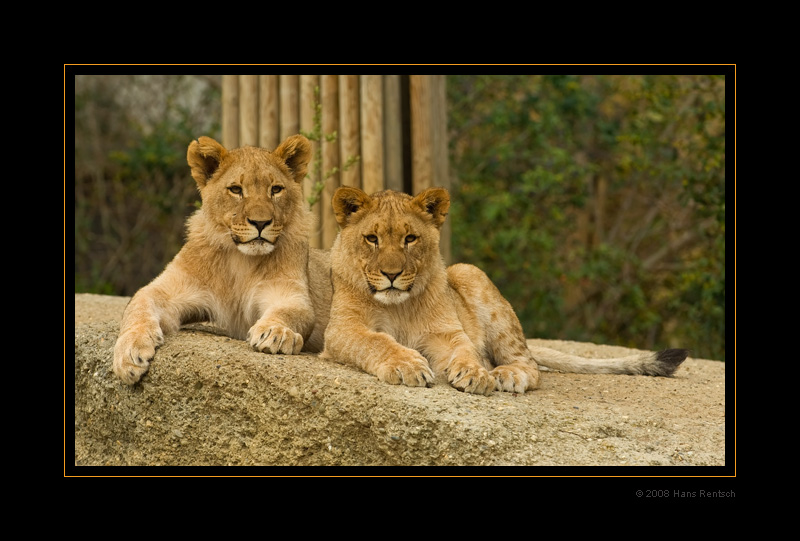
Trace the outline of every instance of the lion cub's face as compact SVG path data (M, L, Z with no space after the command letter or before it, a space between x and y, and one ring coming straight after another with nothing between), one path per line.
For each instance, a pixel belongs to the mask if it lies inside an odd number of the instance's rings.
M260 256L272 252L285 226L292 218L295 210L302 207L302 191L301 182L306 173L307 164L310 157L310 144L305 137L299 135L288 138L274 151L248 146L228 151L219 143L208 137L201 137L189 145L187 159L203 199L203 211L220 235L226 235L239 251L247 255Z
M413 198L406 194L390 191L380 192L371 196L358 189L346 187L337 190L332 202L337 221L342 228L332 254L332 263L338 275L346 277L356 287L366 292L380 303L388 305L402 303L424 289L434 267L442 264L439 249L440 228L449 208L449 196L445 190L438 188L428 190Z

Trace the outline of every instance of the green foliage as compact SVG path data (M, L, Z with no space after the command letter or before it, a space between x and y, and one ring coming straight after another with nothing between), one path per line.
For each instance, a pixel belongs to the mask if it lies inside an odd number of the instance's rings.
M594 341L650 349L679 346L691 348L695 357L725 358L725 169L725 79L715 76L516 76L449 76L448 86L451 163L459 182L453 190L452 224L454 260L474 263L485 270L516 309L528 336Z
M214 137L219 130L219 90L191 77L123 76L95 77L83 76L76 79L75 208L75 292L129 295L159 274L181 247L183 223L199 202L196 185L189 173L186 157L188 142L203 134Z
M454 261L471 262L483 268L513 305L528 336L592 341L648 349L688 347L695 356L725 360L725 78L718 76L474 76L448 76L451 167L458 181L452 188L451 224ZM75 291L129 295L158 274L181 247L184 220L198 205L197 191L184 159L188 142L200 135L217 136L221 109L219 87L198 76L77 76L75 102ZM322 171L321 146L336 140L337 133L322 134L320 101L317 93L314 129L304 135L317 143L310 173L316 184L308 202L316 204L325 183L337 170ZM338 170L348 169L359 158L351 156Z
M346 171L360 160L360 156L349 156L341 167L333 167L320 175L322 167L322 144L326 143L330 144L336 142L339 134L335 131L328 134L324 134L322 128L322 107L319 95L321 89L317 86L314 90L314 108L313 127L310 132L300 131L301 135L303 135L311 141L316 143L309 173L309 175L312 179L316 179L307 198L308 203L312 207L321 200L321 195L324 189L327 180L341 171Z

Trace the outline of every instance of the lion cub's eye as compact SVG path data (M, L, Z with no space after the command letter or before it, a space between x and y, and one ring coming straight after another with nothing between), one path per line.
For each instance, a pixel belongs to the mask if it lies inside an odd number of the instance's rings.
M371 244L377 245L378 241L378 239L376 235L365 235L364 237L366 241L370 243Z
M284 187L279 185L274 185L273 187L272 185L271 192L274 196L282 191L283 191Z
M241 195L242 193L242 188L239 186L234 185L228 187L229 192L236 195Z
M406 244L410 244L416 241L418 237L414 235L407 235L405 238L405 242Z

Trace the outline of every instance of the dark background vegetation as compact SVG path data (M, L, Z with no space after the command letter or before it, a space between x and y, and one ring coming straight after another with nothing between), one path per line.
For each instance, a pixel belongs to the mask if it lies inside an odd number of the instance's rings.
M485 270L515 307L528 337L577 340L650 349L689 347L695 357L725 360L725 207L726 77L719 75L523 75L448 75L447 80L452 205L451 213L453 260L473 263ZM221 137L220 76L76 75L75 83L75 291L129 296L156 276L182 245L185 219L200 202L185 159L187 143L201 135Z

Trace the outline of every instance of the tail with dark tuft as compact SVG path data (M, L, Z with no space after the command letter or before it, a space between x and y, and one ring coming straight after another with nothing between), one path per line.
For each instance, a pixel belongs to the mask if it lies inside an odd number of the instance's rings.
M668 349L658 352L641 352L617 358L586 358L547 348L529 344L529 349L534 359L541 369L547 369L573 373L604 374L622 374L656 376L672 376L691 351L687 349Z
M646 375L663 376L672 376L682 362L688 357L690 350L677 348L673 348L660 351L656 354L655 363L652 373Z

